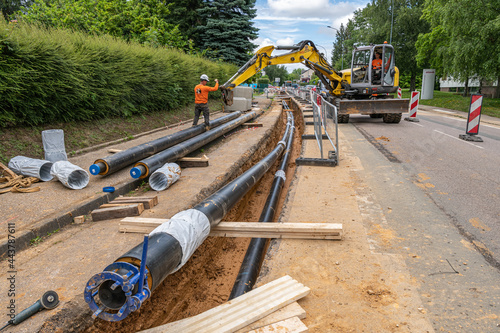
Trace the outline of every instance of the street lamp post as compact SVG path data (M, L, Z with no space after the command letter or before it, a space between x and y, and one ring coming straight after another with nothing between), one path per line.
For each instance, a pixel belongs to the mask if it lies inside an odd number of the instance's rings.
M326 27L336 30L341 36L341 63L342 63L341 65L343 71L343 37L339 30L336 28L329 26Z

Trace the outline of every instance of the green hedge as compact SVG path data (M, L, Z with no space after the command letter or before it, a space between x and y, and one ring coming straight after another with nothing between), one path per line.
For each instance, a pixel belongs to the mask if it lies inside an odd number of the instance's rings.
M48 29L22 23L8 23L0 18L0 127L34 125L59 121L70 121L89 120L106 117L127 116L152 111L169 110L194 101L193 88L199 81L199 76L204 73L223 82L236 72L237 68L232 65L213 62L198 56L188 55L179 50L162 48L154 48L133 43L129 43L107 36L99 37L58 29Z

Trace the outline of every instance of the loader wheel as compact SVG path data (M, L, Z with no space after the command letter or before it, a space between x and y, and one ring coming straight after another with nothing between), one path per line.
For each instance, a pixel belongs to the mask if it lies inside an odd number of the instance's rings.
M402 115L401 113L388 113L383 115L383 122L386 123L399 123L401 119Z
M369 116L372 118L382 118L383 116L383 114L370 114Z
M337 118L338 123L348 123L349 121L349 114L339 114L338 113Z

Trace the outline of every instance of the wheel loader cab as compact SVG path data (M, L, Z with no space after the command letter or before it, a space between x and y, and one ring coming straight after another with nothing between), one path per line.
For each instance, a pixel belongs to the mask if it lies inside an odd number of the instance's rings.
M350 86L358 91L360 95L370 96L374 94L391 93L397 91L397 86L395 86L395 77L397 71L395 67L394 56L394 50L392 46L388 44L381 44L355 48L353 52L351 67L351 82ZM377 58L376 54L380 55ZM378 58L381 60L376 60Z

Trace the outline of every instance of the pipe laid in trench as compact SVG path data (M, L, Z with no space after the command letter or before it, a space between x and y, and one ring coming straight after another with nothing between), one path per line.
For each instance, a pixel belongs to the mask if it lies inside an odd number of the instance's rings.
M242 116L214 129L187 140L147 158L137 162L131 170L130 173L133 178L146 178L166 163L173 162L182 157L209 143L219 137L242 124L257 116L256 112L252 111Z
M230 295L229 300L233 299L251 291L259 275L261 265L263 261L267 244L269 240L265 238L252 238L249 245L238 274ZM294 124L293 117L291 117L291 125L290 132L287 139L287 146L278 170L275 175L272 185L263 210L258 222L273 222L276 211L276 207L278 203L283 186L286 180L285 173L290 157L294 131Z
M92 175L107 175L113 173L122 169L133 163L166 149L186 140L196 136L206 131L206 128L204 124L200 124L160 138L151 141L122 151L101 159L97 159L94 164L90 166L89 170ZM210 127L215 128L242 115L242 111L236 111L211 121L210 122Z
M153 290L169 275L180 269L209 235L211 227L217 225L227 213L252 188L278 159L285 149L287 135L283 138L273 150L264 158L237 178L209 197L191 209L179 212L166 222L154 229L149 235L149 242L145 250L144 243L139 244L120 257L113 263L105 268L103 272L95 275L89 280L85 288L84 297L95 316L108 321L120 321L139 308L145 300L149 298ZM138 292L139 277L143 254L146 249L145 267L147 272L143 281L144 286L142 294ZM289 121L286 134L291 126Z

